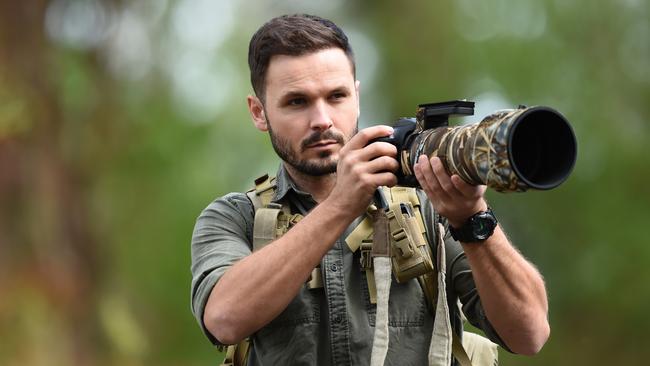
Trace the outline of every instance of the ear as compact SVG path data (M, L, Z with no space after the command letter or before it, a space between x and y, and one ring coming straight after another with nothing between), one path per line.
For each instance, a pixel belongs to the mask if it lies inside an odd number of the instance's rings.
M355 82L355 90L357 102L357 106L358 112L357 118L359 118L360 114L360 82L361 81L357 80Z
M264 107L261 101L256 96L251 95L247 96L247 101L249 112L254 123L257 129L264 132L268 131L268 126L265 114Z

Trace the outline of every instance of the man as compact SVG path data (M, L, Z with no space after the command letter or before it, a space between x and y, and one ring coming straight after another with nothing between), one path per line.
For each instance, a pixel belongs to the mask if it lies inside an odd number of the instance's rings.
M368 365L373 341L375 306L368 301L368 288L359 265L359 253L351 251L343 242L367 211L377 187L396 185L396 148L388 143L370 141L393 133L389 126L376 126L357 131L359 111L359 81L355 80L354 57L345 34L332 22L315 16L295 15L275 18L261 27L250 41L249 63L255 95L247 98L249 110L256 128L269 134L273 146L282 162L278 172L274 201L288 206L305 217L283 235L258 251L252 252L254 209L250 199L243 193L229 194L211 203L198 218L192 241L192 309L205 333L214 344L234 344L246 337L253 337L249 364L279 365L292 364ZM543 280L537 271L509 242L499 225L485 241L460 243L446 236L448 302L455 305L460 298L467 318L482 329L490 338L515 353L531 355L539 351L548 338L547 301ZM456 176L448 176L439 159L421 156L414 172L422 188L422 210L428 234L432 230L434 211L445 218L451 227L461 229L474 214L488 210L484 197L485 186L471 186ZM426 365L433 320L418 282L395 284L390 296L388 364ZM322 268L324 288L308 289L304 284L318 265ZM462 327L457 307L451 306L453 327L459 333Z

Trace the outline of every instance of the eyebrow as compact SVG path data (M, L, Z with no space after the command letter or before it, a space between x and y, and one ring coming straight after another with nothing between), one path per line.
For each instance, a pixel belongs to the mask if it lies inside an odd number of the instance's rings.
M330 95L332 93L339 93L344 92L342 93L350 94L351 92L350 88L349 88L346 86L340 86L335 88L330 91Z
M294 98L310 98L311 94L306 92L301 89L291 89L286 92L280 96L277 102L281 104ZM344 93L348 95L351 94L350 88L345 85L339 85L327 91L328 95L335 93Z
M294 91L289 91L281 96L280 100L285 100L297 97L304 97L308 96L308 94L304 92L296 90L292 90Z

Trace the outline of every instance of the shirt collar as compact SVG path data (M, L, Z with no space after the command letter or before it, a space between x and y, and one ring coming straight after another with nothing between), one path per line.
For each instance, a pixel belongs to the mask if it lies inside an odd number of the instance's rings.
M284 199L291 191L303 198L309 198L313 200L313 197L309 193L302 191L298 189L295 183L290 176L287 171L283 163L281 163L278 169L276 176L276 188L275 193L272 199L272 202L278 202Z

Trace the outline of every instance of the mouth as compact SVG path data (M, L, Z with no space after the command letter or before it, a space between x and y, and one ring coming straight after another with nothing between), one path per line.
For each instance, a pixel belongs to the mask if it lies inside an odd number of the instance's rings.
M323 140L309 145L308 144L307 148L318 148L327 147L331 145L335 145L339 143L335 140Z

